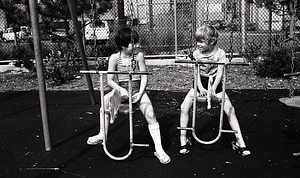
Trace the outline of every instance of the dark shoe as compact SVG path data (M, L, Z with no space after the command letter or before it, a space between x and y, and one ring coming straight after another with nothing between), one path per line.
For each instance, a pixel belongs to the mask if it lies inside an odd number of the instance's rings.
M246 147L240 148L242 147L237 146L236 142L234 142L236 141L232 142L232 148L233 150L238 152L240 155L244 157L247 156L251 155L250 149L249 151Z
M184 155L189 153L191 149L192 143L191 138L189 137L185 145L181 146L180 153L180 154L184 154Z

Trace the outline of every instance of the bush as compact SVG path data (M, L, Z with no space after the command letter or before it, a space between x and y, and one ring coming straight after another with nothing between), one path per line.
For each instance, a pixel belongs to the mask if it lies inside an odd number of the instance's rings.
M291 73L292 63L292 50L294 50L296 55L297 48L295 42L287 40L279 35L272 38L272 49L267 49L262 45L258 43L254 42L249 42L247 46L243 55L248 61L252 63L255 71L255 75L262 77L277 78L281 78L287 73ZM299 61L296 56L293 61L294 63L294 71L299 71L300 67Z
M48 63L47 62L44 68L45 78L46 79L48 84L52 86L55 86L67 83L75 78L78 73L79 73L80 69L80 64L75 60L74 60L69 63L63 62L58 61L60 60L55 60L51 59Z
M107 71L108 67L108 57L97 57L99 58L95 61L96 65L96 69L100 71Z
M0 52L0 59L5 60L14 60L16 61L15 66L19 67L23 66L30 71L35 71L34 65L33 63L34 55L33 48L31 48L30 44L26 43L24 43L24 45L15 46L11 49L13 50L1 49Z
M243 53L243 57L245 57L250 63L251 61L251 63L256 61L259 56L263 53L262 49L262 45L258 43L256 43L252 41L253 42L249 42L246 47L244 52Z
M275 78L279 78L283 77L285 73L291 73L292 60L290 51L286 50L280 49L281 50L269 51L264 55L263 55L261 60L258 60L254 62L254 68L256 72L256 75L263 77ZM300 67L299 66L299 62L295 57L294 62L294 71L299 71Z

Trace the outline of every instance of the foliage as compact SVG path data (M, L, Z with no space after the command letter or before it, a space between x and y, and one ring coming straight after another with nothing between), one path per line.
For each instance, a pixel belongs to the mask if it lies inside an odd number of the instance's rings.
M44 68L45 78L50 86L55 86L67 83L72 80L75 79L76 76L79 72L80 68L80 64L78 61L74 60L70 62L62 62L57 59L50 59L50 61L49 62L45 64Z
M254 68L256 72L256 76L257 75L261 77L278 78L279 78L283 77L285 73L290 73L291 71L291 55L288 51L284 50L277 50L275 51L271 50L273 51L268 51L268 53L259 60L254 63ZM296 63L297 68L299 68L299 67L298 63Z
M34 57L34 53L32 49L25 46L17 46L19 47L14 47L13 51L10 56L9 58L12 59L16 60L15 66L19 67L23 66L27 69L31 71L35 71L35 68L33 62Z
M112 55L112 54L117 52L117 49L115 45L107 45L109 46L98 45L97 48L97 56L104 57L106 57Z
M108 67L108 58L106 57L99 57L96 62L96 69L102 71L107 71Z
M279 36L275 36L272 40L272 47L269 49L264 49L262 45L254 42L248 44L245 50L244 56L248 61L252 63L255 71L255 75L262 77L277 78L281 78L287 73L291 73L292 67L292 55L294 52L294 60L293 58L294 67L293 71L300 71L300 62L297 58L296 51L300 50L294 47L298 45L296 43L290 40L286 40Z
M29 26L30 24L28 1L21 1L16 4L13 3L9 0L4 0L0 1L0 9L2 9L5 14L7 23L9 27L14 27L14 29L18 29L21 26Z
M55 31L55 26L53 22L56 20L63 20L65 23L64 27L58 27L65 29L67 35L68 33L68 20L71 19L68 4L69 3L65 0L57 0L56 2L47 0L41 0L39 10L39 14L41 14L40 25L44 32L50 33L51 35L51 31ZM76 7L77 16L81 16L83 14L87 14L88 17L91 17L93 15L90 13L94 13L95 17L96 17L100 14L107 12L108 10L112 8L112 4L111 1L113 0L106 1L108 0L95 0L95 7L94 12L91 11L91 7L92 5L90 0L75 0L74 3ZM99 18L96 18L97 19L99 20Z
M256 61L258 57L262 54L262 45L258 43L256 43L252 41L252 42L247 43L247 46L245 48L245 52L244 50L243 57L244 57L250 62L252 63Z

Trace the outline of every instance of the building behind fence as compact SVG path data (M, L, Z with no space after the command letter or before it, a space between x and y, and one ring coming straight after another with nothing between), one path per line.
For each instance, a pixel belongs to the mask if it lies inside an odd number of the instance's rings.
M146 55L160 55L180 53L187 50L191 49L195 43L194 39L194 33L196 28L204 24L212 24L219 30L220 36L218 45L227 52L241 53L252 45L261 46L265 48L270 48L272 44L271 40L286 37L289 20L289 16L283 13L273 12L270 13L268 8L256 4L238 0L115 0L113 9L99 17L102 20L108 22L109 34L109 39L98 42L92 40L85 44L87 56L108 56L115 49L114 42L114 36L120 27L127 24L139 32L141 46ZM48 53L60 51L65 52L76 48L76 45L67 45L66 40L57 40L52 36L43 37L42 41L44 56ZM7 53L13 53L14 41L4 40L5 31L10 27L6 23L5 17L0 9L0 19L1 17L0 30L4 33L0 45L0 51ZM30 45L26 40L19 40L18 45L23 46ZM88 21L92 19L84 18L79 17L79 20ZM69 22L71 34L73 29L71 21ZM64 34L57 31L55 35L64 36ZM134 23L130 23L130 19L134 19ZM24 24L24 26L30 26L30 24ZM90 28L87 30L94 30ZM73 42L69 40L68 43Z

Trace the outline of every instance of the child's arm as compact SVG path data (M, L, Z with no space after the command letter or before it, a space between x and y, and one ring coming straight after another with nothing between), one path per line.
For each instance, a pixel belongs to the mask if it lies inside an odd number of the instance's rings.
M135 103L140 100L143 94L146 89L148 78L148 76L146 75L141 75L141 80L139 92L133 95L133 103ZM137 54L137 59L140 71L142 72L146 72L147 71L146 62L145 64L144 54L140 52L140 53Z
M216 90L222 79L223 74L223 70L225 66L223 65L218 65L218 67L216 77L214 82L212 86L212 95L215 95L216 94ZM228 62L226 56L225 57L225 52L222 50L221 50L219 55L219 59L218 61L222 63L224 62L224 63Z
M198 86L197 86L200 92L200 96L205 96L207 94L207 90L203 87L201 80L201 78L200 74L198 74L197 83Z
M128 96L128 94L127 90L119 86L114 80L114 78L116 74L107 74L107 83L110 87L114 89L118 89L120 92L121 96ZM118 58L117 55L114 54L109 58L108 69L107 71L111 72L116 71L117 61Z
M219 84L222 79L223 73L224 65L218 65L218 68L215 80L212 86L212 95L215 95L216 94L216 90Z
M200 66L199 64L197 70L198 70L197 85L197 86L200 92L200 96L205 96L207 94L207 90L203 87L201 80L200 70ZM199 50L197 50L193 52L193 55L194 59L199 60L201 60L201 56L199 52Z

